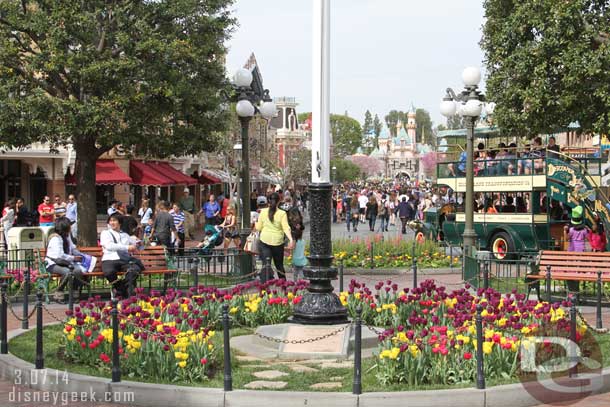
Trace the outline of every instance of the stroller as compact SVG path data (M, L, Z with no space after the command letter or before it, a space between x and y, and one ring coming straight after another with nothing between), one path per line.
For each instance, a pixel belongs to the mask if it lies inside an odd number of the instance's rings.
M206 225L204 229L205 236L202 242L198 246L199 249L198 254L203 255L210 255L215 247L222 245L224 241L222 231L224 229L219 226Z

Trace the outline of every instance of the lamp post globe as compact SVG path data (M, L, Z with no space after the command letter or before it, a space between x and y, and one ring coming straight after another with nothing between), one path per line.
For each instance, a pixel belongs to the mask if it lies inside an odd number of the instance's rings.
M237 101L236 107L236 111L239 117L244 118L251 118L255 113L255 109L253 104L248 100L243 100Z
M440 111L443 116L447 117L451 117L455 115L456 111L456 105L454 101L452 100L443 100L440 105Z
M480 83L481 77L481 73L479 68L471 66L464 69L462 76L463 83L467 86L476 86Z
M266 101L260 106L259 110L262 117L268 120L272 118L276 115L277 111L277 109L275 103L271 101Z
M480 100L476 99L472 99L467 101L462 110L463 110L463 115L466 116L476 118L481 115L482 109L482 103Z
M243 68L236 71L236 72L233 79L234 79L234 83L237 87L244 88L250 87L251 83L252 83L253 79L252 73L247 69Z

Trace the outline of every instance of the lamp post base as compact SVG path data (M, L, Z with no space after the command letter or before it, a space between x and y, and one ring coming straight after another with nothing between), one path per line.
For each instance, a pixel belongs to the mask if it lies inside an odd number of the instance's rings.
M310 266L304 268L304 277L310 280L308 292L303 295L301 302L295 305L293 315L289 322L305 324L326 325L346 323L348 319L347 309L341 303L340 299L335 293L331 281L337 279L337 269L331 265L333 261L331 235L331 205L332 185L328 183L309 184L310 200L310 243L311 253L308 258Z

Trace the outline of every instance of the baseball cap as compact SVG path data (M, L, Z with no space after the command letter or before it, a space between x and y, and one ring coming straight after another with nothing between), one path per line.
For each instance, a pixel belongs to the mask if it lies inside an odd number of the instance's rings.
M267 204L267 198L264 196L260 196L258 197L257 198L257 205L263 205Z
M187 187L185 187L183 191L184 192L190 192L189 188Z

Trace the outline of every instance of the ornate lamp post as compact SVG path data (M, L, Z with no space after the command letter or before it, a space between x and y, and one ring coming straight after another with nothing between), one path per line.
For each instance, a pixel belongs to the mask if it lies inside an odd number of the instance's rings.
M474 229L474 213L473 209L474 197L474 130L475 124L481 114L485 97L478 88L481 78L481 73L478 67L467 67L462 74L462 78L465 88L457 95L451 88L447 88L446 95L443 99L440 105L441 114L447 117L452 117L456 112L465 118L467 130L466 163L465 218L465 227L463 235L464 249L464 254L470 254L472 249L476 244L477 235ZM494 105L491 103L487 105L487 112L491 114ZM458 110L456 102L460 102Z
M250 232L251 226L250 209L250 181L249 148L249 124L254 115L258 112L264 119L271 119L276 113L276 107L269 95L269 91L265 89L263 92L257 92L252 88L253 76L249 69L242 68L235 73L234 80L234 84L237 96L236 112L239 117L241 126L241 169L240 173L241 183L240 187L241 209L240 235L241 240L242 249ZM248 255L242 255L241 272L245 274L249 273L252 269L252 258Z
M313 0L313 51L312 136L312 181L309 186L310 198L310 247L309 266L304 269L304 277L310 280L310 284L300 303L295 305L292 322L307 324L334 324L347 322L347 311L333 291L331 281L337 279L337 270L333 265L331 234L331 205L332 185L330 181L330 91L330 0Z

